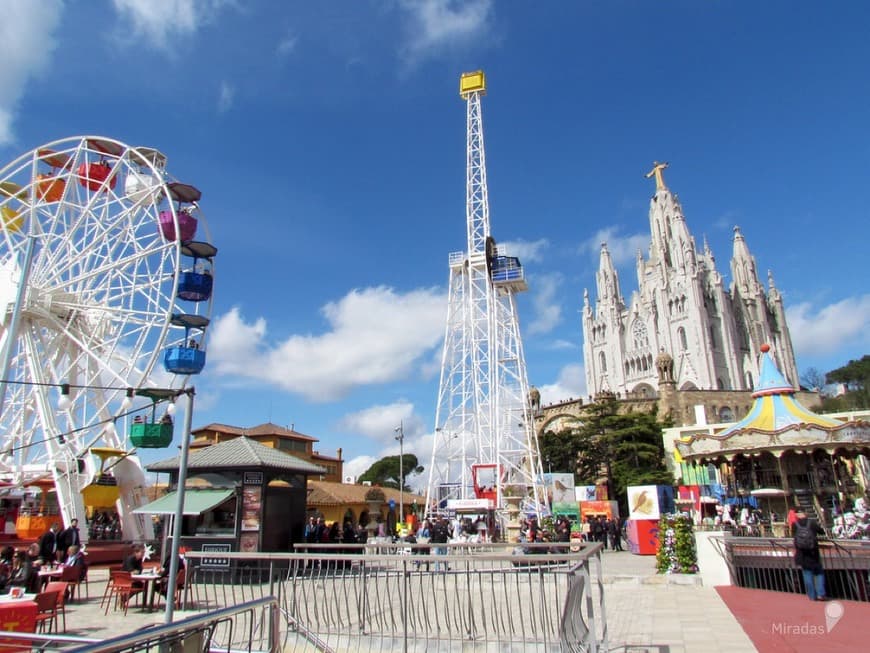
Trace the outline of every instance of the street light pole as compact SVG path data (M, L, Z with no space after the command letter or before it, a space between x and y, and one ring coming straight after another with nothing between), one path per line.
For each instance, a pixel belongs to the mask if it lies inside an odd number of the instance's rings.
M400 447L400 477L399 481L400 499L400 507L399 518L401 523L404 523L404 505L403 501L404 487L403 462L403 442L404 438L403 427L403 421L400 421L400 425L393 430L399 434L394 438L399 441Z
M179 571L179 557L180 541L182 534L183 514L189 450L189 444L195 390L192 386L179 392L179 394L186 394L188 399L182 435L181 451L177 484L177 503L174 517L169 569L167 579L166 605L164 619L167 624L172 623L174 610L176 582Z

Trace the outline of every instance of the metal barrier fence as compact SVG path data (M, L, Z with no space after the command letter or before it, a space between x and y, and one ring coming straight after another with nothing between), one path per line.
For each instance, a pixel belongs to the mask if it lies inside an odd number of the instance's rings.
M0 638L0 651L27 651L75 653L134 653L156 651L163 653L278 653L281 649L278 606L275 598L262 598L257 600L207 612L168 624L151 626L107 640L97 640L63 635L10 632L3 632Z
M794 544L791 538L726 537L714 538L728 566L734 584L743 587L798 593L805 592L801 570L794 563ZM829 597L859 601L870 601L870 541L840 540L822 540L820 544L821 563L825 571L826 593Z
M515 552L516 545L478 544L417 545L380 543L365 545L309 545L306 554L187 553L189 581L184 598L186 609L211 610L262 596L274 596L284 616L281 634L285 653L309 651L579 651L595 653L608 647L599 543L556 548L551 545L526 545L525 551Z

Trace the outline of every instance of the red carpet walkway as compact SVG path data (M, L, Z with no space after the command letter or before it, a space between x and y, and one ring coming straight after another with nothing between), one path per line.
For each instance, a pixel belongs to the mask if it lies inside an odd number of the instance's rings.
M850 601L811 602L805 595L742 588L731 586L720 586L715 588L760 653L841 653L851 653L870 650L870 603Z

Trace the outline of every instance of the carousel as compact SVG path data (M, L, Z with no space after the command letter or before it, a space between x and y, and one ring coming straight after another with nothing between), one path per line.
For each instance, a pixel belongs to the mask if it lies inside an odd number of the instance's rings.
M867 487L859 457L870 454L870 422L862 420L842 421L813 413L796 401L794 389L778 369L767 345L763 345L758 386L753 394L754 402L748 414L739 422L717 434L695 434L675 444L685 462L700 465L716 464L728 497L761 499L760 505L766 508L765 522L773 526L774 534L779 535L789 508L800 508L815 516L822 525L831 526L834 516L848 512L863 499Z

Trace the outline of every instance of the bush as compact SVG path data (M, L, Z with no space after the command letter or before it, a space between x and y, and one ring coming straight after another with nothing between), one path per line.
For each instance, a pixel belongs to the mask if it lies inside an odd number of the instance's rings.
M659 524L659 544L656 563L658 574L673 573L692 574L698 572L697 557L692 521L688 516L680 514L670 514L661 516Z

